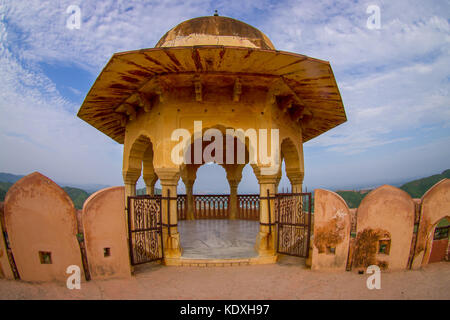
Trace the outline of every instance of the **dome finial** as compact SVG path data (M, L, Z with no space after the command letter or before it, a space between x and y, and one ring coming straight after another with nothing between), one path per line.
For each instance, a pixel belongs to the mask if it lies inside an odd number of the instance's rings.
M215 10L214 16L219 16L218 11L219 10Z

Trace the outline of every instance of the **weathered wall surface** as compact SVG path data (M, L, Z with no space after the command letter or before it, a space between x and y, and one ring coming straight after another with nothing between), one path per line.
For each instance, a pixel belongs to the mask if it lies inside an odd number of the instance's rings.
M337 194L328 190L315 189L314 204L315 211L314 214L314 242L312 258L312 264L311 268L314 270L336 270L345 271L347 263L351 223L351 220L348 207L344 200Z
M22 280L29 281L49 281L53 280L66 281L68 276L65 271L69 265L78 265L83 279L83 271L80 250L76 236L77 230L76 211L70 198L63 189L48 178L36 172L21 179L12 186L6 195L5 204L5 221L11 247L19 274ZM46 253L50 253L51 261L47 257Z
M435 228L441 219L448 217L450 218L450 179L443 179L427 191L422 198L422 202L420 222L417 243L413 263L413 269L428 264L430 256Z
M131 277L130 262L127 241L127 230L126 219L124 211L125 205L124 201L125 197L125 191L124 187L111 187L99 191L90 196L84 204L82 218L87 256L91 278L96 279L116 277Z
M357 211L357 235L353 257L353 268L365 268L369 265L377 264L382 270L391 269L403 269L407 268L413 232L414 224L415 205L411 197L405 192L393 186L384 185L370 192L362 201ZM380 241L384 239L390 240L390 247L388 255L379 252Z
M7 249L4 236L1 233L0 238L0 278L13 279L14 279L14 275L9 262L7 251ZM4 202L0 202L0 230L3 234L4 230Z

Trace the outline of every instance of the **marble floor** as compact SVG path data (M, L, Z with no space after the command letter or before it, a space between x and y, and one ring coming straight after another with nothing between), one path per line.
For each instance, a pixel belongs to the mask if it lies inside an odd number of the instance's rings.
M180 235L180 241L183 249L182 258L197 259L234 259L255 257L258 255L254 247L257 234L259 230L259 221L233 220L204 220L183 220L178 222L178 228Z

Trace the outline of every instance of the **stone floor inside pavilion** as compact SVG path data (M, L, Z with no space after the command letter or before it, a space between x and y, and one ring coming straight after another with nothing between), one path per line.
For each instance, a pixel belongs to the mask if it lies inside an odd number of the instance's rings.
M183 250L181 258L192 259L234 259L251 258L259 255L254 248L257 234L259 230L259 221L218 219L204 219L200 220L183 220L178 222L181 246Z

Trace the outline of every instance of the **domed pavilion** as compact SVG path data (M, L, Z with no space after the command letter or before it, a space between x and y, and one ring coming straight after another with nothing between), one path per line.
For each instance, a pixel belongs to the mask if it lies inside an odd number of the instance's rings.
M198 167L209 162L215 162L225 168L231 194L225 196L224 204L209 205L205 208L220 212L205 218L245 219L244 208L256 208L259 232L255 240L255 249L260 261L275 262L280 244L277 235L276 196L281 174L281 161L285 162L286 174L290 181L293 194L301 194L304 174L303 143L312 139L346 121L344 106L329 62L294 53L278 51L267 36L256 28L235 19L215 15L186 20L167 32L153 48L115 53L99 75L86 97L78 113L79 117L117 142L124 145L122 174L126 190L130 245L132 264L137 264L156 253L163 255L166 264L179 264L183 253L178 228L178 219L203 219L198 203L192 191ZM237 193L243 167L250 162L260 186L260 192L256 207L243 205ZM162 214L151 221L139 226L135 218L146 210ZM136 197L136 184L142 173L148 196ZM180 177L186 186L186 195L177 195L177 186ZM154 196L154 184L159 179L162 189L162 196ZM153 237L160 230L161 241ZM141 198L148 203L133 203ZM304 242L309 232L301 237ZM141 261L135 256L144 256Z

